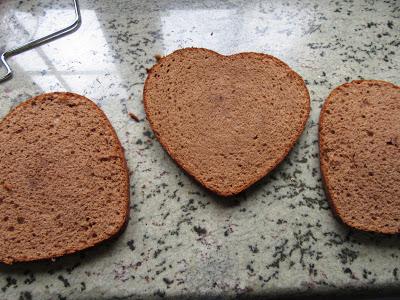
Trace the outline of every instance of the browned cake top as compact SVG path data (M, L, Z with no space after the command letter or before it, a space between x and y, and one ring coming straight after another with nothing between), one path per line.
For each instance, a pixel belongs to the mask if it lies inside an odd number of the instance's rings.
M190 48L177 51L163 58L149 71L144 90L144 100L147 117L158 139L178 164L210 190L225 196L238 193L267 174L285 157L303 130L310 111L309 95L302 78L285 64L272 56L256 53L244 53L228 56L224 56L206 49Z
M8 263L55 257L80 250L94 245L114 235L120 230L127 218L129 197L128 186L128 174L122 148L111 125L102 111L92 102L85 97L70 93L50 93L33 98L18 106L0 122L0 223L0 261Z
M400 232L400 88L388 82L367 80L365 81L355 81L340 86L333 91L326 101L320 116L320 151L321 167L330 199L334 210L345 223L358 229L385 233L393 233Z

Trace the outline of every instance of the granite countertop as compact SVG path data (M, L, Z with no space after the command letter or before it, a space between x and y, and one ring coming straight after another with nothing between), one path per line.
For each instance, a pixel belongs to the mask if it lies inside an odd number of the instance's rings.
M149 299L163 297L193 297L274 296L363 291L400 291L400 241L398 236L383 236L353 231L333 217L322 187L318 161L317 124L321 105L331 90L339 84L356 79L381 79L400 84L400 2L395 0L299 1L232 1L155 1L81 0L83 22L81 28L75 33L9 60L15 72L14 79L0 85L0 117L4 117L12 107L31 96L50 91L73 91L93 99L105 112L114 126L125 149L131 176L130 221L125 231L116 239L89 250L55 260L0 267L0 299ZM157 142L145 118L142 101L142 90L147 68L151 67L157 54L164 55L178 48L191 46L206 47L224 54L253 51L269 53L285 61L305 79L312 99L312 112L304 133L285 161L270 175L241 195L228 199L220 198L206 191L179 169ZM50 1L4 0L0 2L0 47L11 47L70 23L74 19L72 2L63 0ZM129 118L129 112L139 116L139 123Z

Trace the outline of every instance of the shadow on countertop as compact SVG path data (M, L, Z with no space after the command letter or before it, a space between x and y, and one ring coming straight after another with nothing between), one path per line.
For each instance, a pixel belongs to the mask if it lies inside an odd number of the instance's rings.
M400 294L399 292L396 296L395 294L384 296L377 296L379 295L372 296L364 295L356 293L352 294L354 295L340 296L341 295L333 296L303 296L299 297L281 298L278 299L282 300L300 300L304 299L311 300L338 300L336 299L345 300L396 300L400 299ZM265 298L259 297L261 298L253 298L256 299L267 299L269 298Z
M382 291L379 293L371 293L371 295L367 295L366 293L362 292L349 293L345 292L336 294L335 296L331 295L315 295L313 296L304 294L290 297L282 297L278 296L274 297L258 296L253 296L249 297L244 294L237 297L229 298L230 299L235 299L258 300L305 300L303 299L312 300L374 300L400 300L400 293L387 293ZM205 300L218 300L229 299L222 296L217 296L213 297L202 297L180 298L163 298L166 299L172 299L177 300L182 299Z

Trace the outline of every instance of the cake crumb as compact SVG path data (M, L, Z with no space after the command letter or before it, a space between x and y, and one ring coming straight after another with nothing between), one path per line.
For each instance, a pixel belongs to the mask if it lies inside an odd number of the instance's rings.
M154 57L158 63L160 60L161 60L162 56L158 54L154 55Z
M130 112L127 114L129 115L131 119L135 120L136 122L140 122L140 119L134 114Z

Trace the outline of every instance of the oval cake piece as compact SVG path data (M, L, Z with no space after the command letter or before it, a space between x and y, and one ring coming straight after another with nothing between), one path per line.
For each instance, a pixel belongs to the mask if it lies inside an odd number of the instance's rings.
M21 104L11 111L0 123L0 222L0 262L9 263L52 258L84 249L99 243L117 234L127 221L129 201L129 184L127 167L122 147L115 132L104 113L89 99L73 93L50 93L35 97Z
M259 53L243 53L227 56L202 48L189 48L176 51L160 59L148 73L144 89L144 103L147 117L156 136L168 153L183 169L211 191L223 196L233 195L242 191L274 169L286 156L304 129L310 110L310 100L308 91L302 78L283 62L272 56Z
M343 84L332 91L325 103L320 116L319 129L320 157L321 169L331 206L336 213L347 225L361 230L392 234L400 232L400 87L384 81L366 80Z

